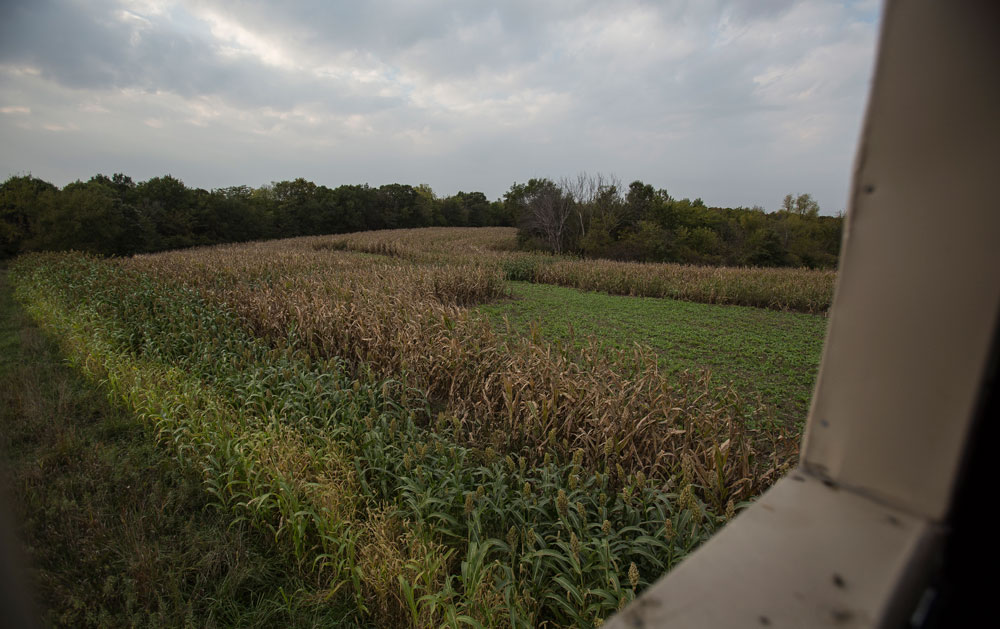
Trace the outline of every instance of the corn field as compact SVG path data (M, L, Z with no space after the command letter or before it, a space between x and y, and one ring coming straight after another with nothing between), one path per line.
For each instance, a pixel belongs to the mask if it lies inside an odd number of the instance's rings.
M795 268L746 268L699 266L664 263L643 263L585 259L516 251L516 229L497 227L493 228L445 228L368 232L315 240L313 246L349 250L429 262L447 263L459 261L502 269L507 279L551 284L618 295L675 299L713 304L738 305L817 314L825 313L831 305L836 276L836 271Z
M361 617L378 626L586 627L598 625L691 551L783 473L794 459L797 439L778 430L751 429L748 420L761 410L728 388L711 385L707 374L666 375L649 349L609 350L553 344L536 334L506 335L469 307L508 297L507 279L553 282L628 294L662 290L674 280L651 281L658 266L586 262L513 252L513 232L501 229L433 229L252 243L106 260L75 254L34 254L17 259L9 271L18 299L57 340L73 365L102 386L111 398L145 418L180 465L198 471L219 509L270 534L296 567L333 596L351 596ZM675 277L705 288L712 278L695 273L686 281L680 266ZM737 276L719 275L720 286Z

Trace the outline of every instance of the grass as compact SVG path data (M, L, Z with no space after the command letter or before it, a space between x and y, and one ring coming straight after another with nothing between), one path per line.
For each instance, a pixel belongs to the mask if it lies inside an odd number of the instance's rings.
M310 239L314 247L372 253L424 262L475 264L501 269L507 279L557 285L618 295L669 298L703 303L750 306L775 310L825 314L831 304L837 271L796 268L763 268L699 266L670 263L642 263L587 259L516 250L516 229L496 227L491 228L434 228L379 231Z
M417 411L417 423L426 426L436 413L423 412L426 401L459 421L462 444L480 449L490 447L540 463L548 451L566 460L580 449L590 470L609 464L629 474L639 471L662 482L680 474L684 456L695 457L725 490L714 494L715 508L724 508L726 498L745 499L766 488L791 454L789 435L759 434L756 419L767 415L755 408L755 402L709 385L702 373L668 375L659 367L655 354L644 348L625 349L614 355L598 348L556 348L543 337L502 335L472 306L506 297L509 291L497 268L465 263L424 263L398 257L374 262L353 252L316 247L322 239L300 239L143 256L118 263L122 270L147 276L175 290L193 292L216 307L234 314L249 333L276 349L305 351L315 360L343 359L358 373L370 372L394 384L401 404ZM713 454L714 447L728 443L732 448L727 457Z
M274 545L272 538L213 509L200 475L182 467L157 441L149 426L127 409L108 401L107 391L66 365L57 346L45 336L11 297L5 271L0 271L0 455L6 480L5 502L24 550L23 557L35 611L46 626L99 627L289 627L338 626L358 620L345 600L321 598L320 588L299 574L293 559Z
M805 420L820 360L828 320L821 316L737 306L722 306L666 299L616 296L550 285L511 282L513 300L479 306L501 330L507 320L515 334L529 334L535 329L548 339L579 344L593 336L604 348L625 349L641 343L655 350L663 367L671 373L709 368L716 385L732 384L742 395L758 396L779 420L791 425L801 424Z
M316 238L222 246L107 261L79 254L34 254L17 259L9 272L16 299L58 346L41 352L42 335L15 353L3 390L13 411L3 445L22 488L15 503L37 566L66 589L45 605L74 624L133 623L132 615L149 624L283 625L367 622L380 626L595 627L700 544L789 468L795 456L796 432L780 422L761 422L775 411L726 381L731 376L782 396L793 390L796 369L811 378L804 345L821 338L824 319L757 310L585 293L547 285L511 284L504 258L477 260L495 232L419 230L352 244ZM623 286L643 288L661 269L622 267ZM38 395L26 385L37 354L52 367L36 377ZM604 280L603 271L573 267L572 282ZM34 524L39 517L60 517L66 504L71 515L51 526ZM512 334L494 324L503 311L512 316ZM777 372L773 383L762 376L761 362ZM697 270L670 268L680 280ZM781 344L802 336L784 355Z
M597 469L587 468L582 447L565 458L552 446L537 463L520 454L467 446L469 424L446 414L426 417L426 405L401 406L397 393L412 402L415 394L359 365L349 370L342 358L320 360L298 345L303 327L289 326L285 340L254 338L234 313L178 280L192 271L170 255L152 260L160 275L142 271L127 261L103 261L72 253L19 258L12 273L18 296L74 366L131 409L179 469L195 474L212 496L208 503L223 521L272 542L279 557L293 558L291 572L318 589L278 590L289 609L313 609L317 599L346 596L358 616L379 626L592 627L626 604L736 513L735 491L745 491L750 479L731 486L726 469L748 475L739 432L728 442L711 444L713 424L694 422L669 455L683 459L668 483L621 468L628 454L607 441ZM435 270L417 287L437 295L463 295L469 286ZM292 250L284 261L298 274L320 261ZM274 274L276 285L288 285L294 275ZM234 280L222 276L222 288ZM675 421L694 421L682 414Z

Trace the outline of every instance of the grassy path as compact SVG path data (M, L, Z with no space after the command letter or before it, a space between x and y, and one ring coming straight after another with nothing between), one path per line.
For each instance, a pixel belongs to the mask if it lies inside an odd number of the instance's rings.
M127 411L109 404L103 391L66 366L54 344L41 333L12 298L5 271L0 271L0 469L7 480L4 499L24 546L38 611L46 626L157 627L250 627L339 625L349 613L335 601L321 600L314 586L299 577L293 560L280 553L271 539L211 509L200 478L183 472L155 441L150 430Z
M661 358L661 364L671 371L710 369L715 382L722 384L731 382L741 394L761 397L780 419L791 425L804 422L820 360L828 320L822 316L738 306L721 306L666 299L616 296L551 285L511 282L514 300L481 307L500 326L505 315L516 332L527 333L534 324L547 339L568 341L572 333L577 341L593 335L608 347L628 347L638 343L652 347Z

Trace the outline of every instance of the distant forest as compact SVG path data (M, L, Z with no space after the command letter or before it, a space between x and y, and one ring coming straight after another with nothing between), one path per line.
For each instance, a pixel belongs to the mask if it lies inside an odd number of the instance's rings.
M332 189L300 178L259 187L239 186L210 190L189 187L169 174L137 183L124 174L100 175L59 188L34 176L11 176L0 187L0 259L28 251L69 249L118 256L221 243L372 230L437 226L517 226L520 247L600 258L740 266L803 266L827 269L836 266L843 224L842 217L819 216L819 207L808 194L785 196L781 209L769 213L761 208L722 208L706 206L701 200L677 199L638 180L625 187L615 179L588 175L563 180L535 179L513 184L500 200L490 201L482 192L462 192L438 198L428 185L343 185Z

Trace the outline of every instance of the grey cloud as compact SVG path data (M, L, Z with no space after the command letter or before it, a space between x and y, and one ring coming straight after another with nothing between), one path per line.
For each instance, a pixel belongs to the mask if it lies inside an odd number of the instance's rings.
M315 177L320 183L337 183L328 177L426 182L446 191L479 187L495 198L514 180L538 175L558 177L583 169L611 171L714 203L775 206L787 191L812 191L827 211L841 210L866 86L875 27L870 12L830 1L804 4L794 0L641 2L588 0L489 3L460 0L271 3L192 0L134 20L119 20L120 3L106 0L85 5L30 2L4 6L0 30L0 65L36 67L45 79L76 94L76 99L103 98L126 125L147 133L142 120L156 116L170 129L186 123L166 106L117 104L115 93L124 88L172 96L168 102L213 99L223 116L198 122L207 127L156 136L164 163L179 164L184 153L201 142L240 147L240 155L194 166L205 187L253 180L259 172ZM211 12L280 47L295 68L271 64L252 54L224 54L223 47L240 45L216 38L208 18ZM58 112L63 92L53 88L35 118ZM318 78L310 69L346 63L343 73ZM9 79L5 94L32 93L23 79ZM102 136L102 151L113 156L121 139ZM638 10L638 21L620 24L613 33L602 30ZM85 117L77 121L81 137L94 133ZM0 131L13 138L12 128L9 118L0 118ZM157 163L157 156L145 153L135 163ZM351 76L351 69L372 75L363 79ZM270 110L295 114L285 119Z
M94 3L86 6L43 1L25 3L12 9L12 20L5 22L0 50L0 62L36 66L44 75L66 86L78 89L134 88L149 91L168 91L187 97L221 95L245 106L287 109L303 101L324 101L337 109L348 112L367 111L393 106L398 101L359 91L354 85L339 85L331 81L320 83L313 78L286 73L246 58L226 59L220 55L207 30L181 30L168 17L151 16L146 27L119 17L122 10L117 2Z

